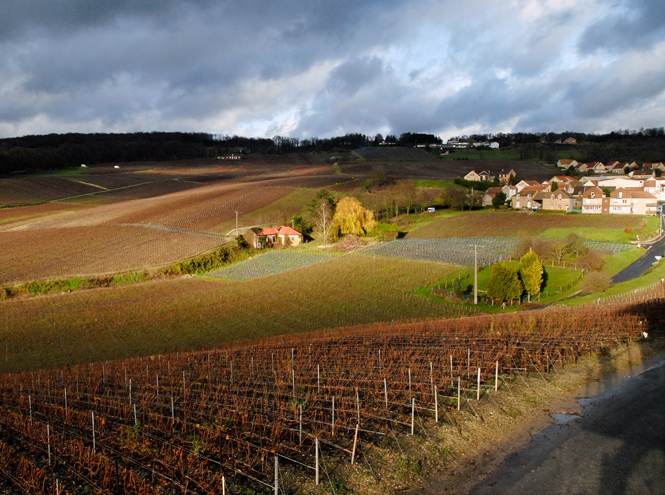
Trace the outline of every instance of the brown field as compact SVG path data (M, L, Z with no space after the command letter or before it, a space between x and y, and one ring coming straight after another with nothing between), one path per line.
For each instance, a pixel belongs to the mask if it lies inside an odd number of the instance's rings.
M52 216L56 216L65 214L82 209L82 206L63 203L46 203L42 204L29 206L8 208L0 209L0 231L12 228L28 223L44 219Z
M447 217L425 225L408 233L406 237L427 239L465 237L496 237L519 236L533 236L538 235L551 228L591 228L622 229L628 227L635 228L645 219L641 216L619 215L566 215L530 214L522 212L485 212L481 211Z
M34 203L53 200L83 194L100 191L98 187L87 185L72 181L66 178L56 177L38 177L32 178L0 179L0 205L9 205L27 203Z
M0 268L0 284L27 282L35 280L68 278L82 276L114 273L135 270L171 263L214 248L224 242L225 238L168 231L145 227L136 227L112 225L54 229L29 229L0 233L0 250L2 257Z
M189 190L199 187L199 185L188 181L175 179L171 180L161 180L139 182L135 185L126 186L106 191L101 191L93 195L75 198L66 201L86 203L88 202L107 203L148 198Z
M238 184L204 186L188 191L143 199L137 199L81 209L42 219L32 218L29 223L0 232L0 283L15 283L36 280L111 273L159 266L190 257L224 243L225 238L151 228L155 226L219 234L233 227L228 221L234 219L236 210L248 215L293 192L293 188ZM22 208L10 209L20 218Z

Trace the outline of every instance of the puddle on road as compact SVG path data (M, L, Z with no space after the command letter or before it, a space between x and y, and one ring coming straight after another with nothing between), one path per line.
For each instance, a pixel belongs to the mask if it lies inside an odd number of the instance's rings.
M581 419L581 415L576 414L562 413L552 414L552 418L554 419L554 425L565 425L570 423L578 419Z

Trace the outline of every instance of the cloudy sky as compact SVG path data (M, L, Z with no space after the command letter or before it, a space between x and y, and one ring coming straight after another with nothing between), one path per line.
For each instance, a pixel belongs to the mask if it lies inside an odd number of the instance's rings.
M665 126L665 10L662 0L361 0L24 0L4 3L0 20L0 137L71 132L197 131L250 136L324 137L352 132L373 133L430 132L444 137L477 132L543 131L573 130L591 132Z

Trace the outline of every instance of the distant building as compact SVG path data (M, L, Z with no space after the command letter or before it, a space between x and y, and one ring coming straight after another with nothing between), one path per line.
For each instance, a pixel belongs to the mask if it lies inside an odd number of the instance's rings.
M491 172L483 171L477 173L473 170L463 177L464 179L470 181L475 181L494 182L495 176Z
M610 198L605 196L604 192L599 187L589 187L584 192L582 196L582 214L605 214L609 213L609 204Z
M499 179L500 183L504 184L508 184L510 182L511 178L515 178L517 176L516 172L512 169L510 171L506 172L505 173L502 169L499 174Z
M656 215L657 207L657 199L651 194L645 191L620 188L612 192L610 196L610 205L609 214L631 214Z
M570 214L573 210L575 202L572 196L564 190L558 190L554 192L544 193L542 197L542 210L559 211L564 211Z
M557 162L557 167L561 168L566 169L572 166L573 167L575 167L580 163L576 161L578 160L570 159L559 159Z

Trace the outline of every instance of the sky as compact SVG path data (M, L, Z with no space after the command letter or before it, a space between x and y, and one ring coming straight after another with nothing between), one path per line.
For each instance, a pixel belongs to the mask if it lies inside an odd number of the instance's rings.
M474 133L574 131L591 133L665 126L665 8L662 0L385 0L103 0L24 0L5 3L0 21L0 137L55 133L182 131L262 137L327 137L356 132L370 135L421 132L447 137Z

